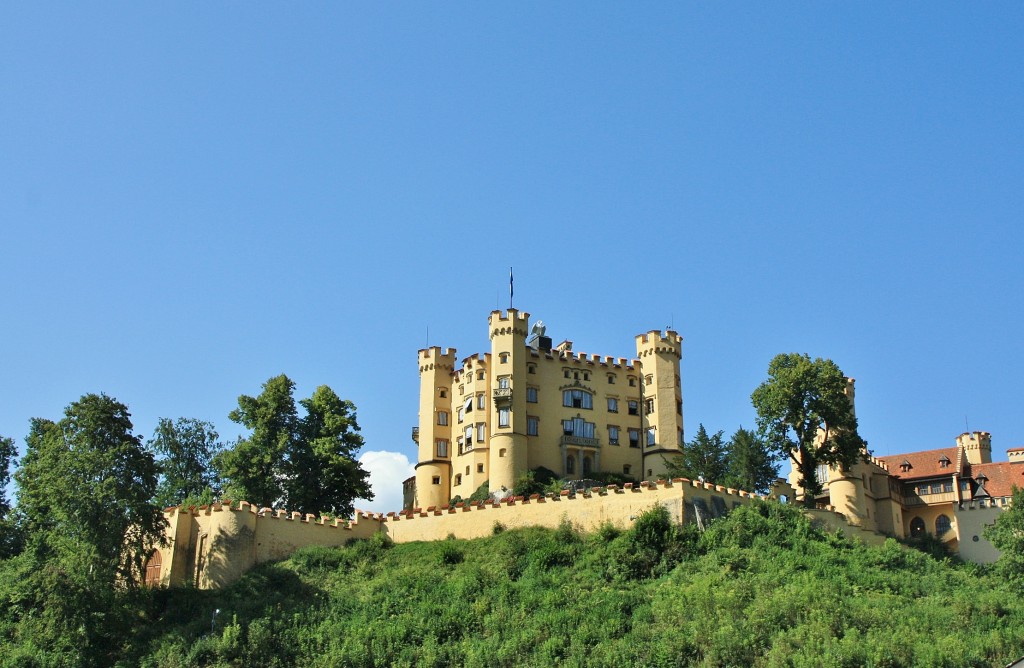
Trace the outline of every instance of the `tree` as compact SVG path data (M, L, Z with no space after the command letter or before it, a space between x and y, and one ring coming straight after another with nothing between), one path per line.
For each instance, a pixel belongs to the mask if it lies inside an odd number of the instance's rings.
M728 456L728 473L725 484L730 487L765 494L778 476L778 456L771 452L766 443L753 431L740 427L732 436L727 444Z
M319 386L311 397L300 402L307 414L300 420L293 397L294 384L285 374L267 380L259 397L239 396L239 407L229 415L230 419L252 430L252 434L215 457L215 465L227 480L229 492L262 506L282 505L304 513L330 512L336 514L349 514L355 498L373 499L367 473L354 457L363 444L352 402L340 399L328 386Z
M703 424L699 424L696 436L691 441L684 443L682 453L668 462L668 476L673 477L683 477L695 480L700 479L719 484L725 484L728 471L728 451L723 439L723 431L718 431L713 435L709 436Z
M153 456L133 433L129 412L125 405L103 394L88 394L66 407L63 419L56 423L42 419L32 419L26 454L17 473L19 510L25 515L30 543L46 556L69 556L79 562L85 561L99 583L112 588L116 582L131 583L141 580L145 560L151 547L161 539L164 523L162 512L151 502L156 488L158 470Z
M0 559L6 558L16 551L17 538L17 528L13 516L11 505L6 495L6 490L10 480L12 466L15 462L16 450L14 439L0 436Z
M161 418L152 438L147 444L149 448L159 455L160 477L156 495L156 503L160 508L179 505L196 505L210 503L219 491L219 481L212 464L213 457L220 448L217 433L211 423L189 418L179 418L175 421L165 418Z
M799 473L799 484L804 490L805 505L813 506L815 497L822 492L822 483L817 476L817 466L822 465L849 467L864 455L866 443L857 432L857 422L850 399L846 394L847 381L841 370L830 360L817 358L812 361L807 354L779 354L771 360L768 370L769 378L756 388L751 396L757 415L759 433L773 451L792 460Z
M995 568L1004 576L1009 578L1020 579L1024 578L1024 489L1014 487L1011 507L998 514L994 523L985 529L984 535L1001 553Z

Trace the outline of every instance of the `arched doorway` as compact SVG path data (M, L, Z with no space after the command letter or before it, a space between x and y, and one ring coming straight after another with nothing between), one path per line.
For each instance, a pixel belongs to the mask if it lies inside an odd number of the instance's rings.
M144 581L145 586L154 587L161 585L161 576L162 558L159 550L154 550L146 561Z
M925 536L925 523L923 519L919 517L914 517L910 523L910 538L919 538Z
M582 463L582 472L584 476L589 475L592 471L593 466L591 456L583 456Z

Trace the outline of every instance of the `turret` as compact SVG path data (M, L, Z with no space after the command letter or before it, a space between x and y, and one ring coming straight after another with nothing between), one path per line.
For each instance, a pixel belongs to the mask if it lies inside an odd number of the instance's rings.
M504 487L511 490L517 478L527 471L526 404L526 388L517 384L522 384L526 378L527 358L531 354L526 344L526 340L529 333L529 314L509 308L507 312L493 311L489 317L489 331L491 343L491 371L490 375L491 413L490 419L491 431L488 456L489 488L494 491Z
M957 445L963 449L966 455L967 461L971 464L982 464L991 463L991 435L987 432L978 431L974 432L966 432L957 437Z
M456 349L448 349L443 352L439 347L418 350L420 381L419 425L414 435L418 444L418 463L416 467L416 489L414 506L422 508L445 505L450 497L451 459L452 455L452 394L451 379L455 364Z
M670 457L679 453L683 439L683 420L681 386L679 374L682 338L676 331L668 330L663 334L660 330L653 330L636 337L637 356L642 366L642 405L643 429L641 439L644 455L644 477L656 477L665 473L665 457Z

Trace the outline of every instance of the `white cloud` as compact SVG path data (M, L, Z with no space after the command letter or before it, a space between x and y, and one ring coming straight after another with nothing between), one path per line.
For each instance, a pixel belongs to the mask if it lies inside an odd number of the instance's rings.
M415 474L413 465L405 455L397 452L383 451L365 451L359 458L360 463L369 473L370 484L375 498L371 501L357 499L354 503L356 509L367 511L378 512L401 511L403 498L402 481Z

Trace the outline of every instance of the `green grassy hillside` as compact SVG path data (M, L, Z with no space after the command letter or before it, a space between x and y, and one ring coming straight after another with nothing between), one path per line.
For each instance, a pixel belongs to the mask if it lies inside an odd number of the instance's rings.
M124 665L169 666L720 666L1002 666L1024 653L1024 591L976 566L933 557L890 541L883 548L867 548L816 530L793 508L760 502L715 522L705 533L673 528L665 513L648 512L626 533L609 528L584 536L566 524L558 530L500 531L488 539L397 545L378 539L338 549L314 548L301 551L287 561L258 569L229 589L216 592L185 590L159 592L142 598L118 655ZM33 655L23 646L22 659Z

